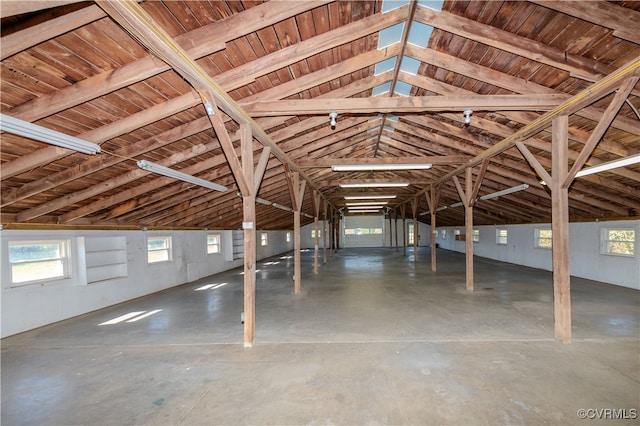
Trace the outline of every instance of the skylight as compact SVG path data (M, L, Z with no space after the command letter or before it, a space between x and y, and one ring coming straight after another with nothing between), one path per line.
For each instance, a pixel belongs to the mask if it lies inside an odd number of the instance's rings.
M400 42L404 28L405 22L401 22L397 24L379 31L378 42L378 48L379 50Z
M373 88L372 91L372 95L375 96L381 95L390 91L391 83L392 82L387 82Z
M379 75L385 72L393 70L396 64L397 58L395 55L394 57L384 60L375 64L375 68L374 75Z
M433 29L432 27L427 25L420 22L413 21L409 33L408 42L414 45L422 48L426 48Z
M401 65L400 70L409 74L413 75L417 75L417 73L421 63L420 61L413 58L407 56L403 56Z
M403 96L409 96L410 93L413 86L407 83L400 80L399 79L396 83L394 90L394 93Z

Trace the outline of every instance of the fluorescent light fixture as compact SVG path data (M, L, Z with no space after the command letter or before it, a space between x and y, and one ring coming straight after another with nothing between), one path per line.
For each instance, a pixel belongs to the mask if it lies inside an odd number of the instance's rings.
M463 205L463 203L462 202L458 202L456 203L455 203L449 206L449 208L453 208L458 207Z
M347 207L348 210L353 211L367 210L374 209L379 210L383 208L385 206L380 206L372 205L370 206L359 206Z
M369 202L358 202L352 203L346 202L346 206L350 207L359 206L369 206L373 205L378 206L383 206L388 204L388 202L386 201L373 201Z
M364 164L342 165L332 165L332 171L382 171L405 170L419 170L430 169L433 164L426 163L422 164Z
M394 199L398 196L396 195L361 195L357 196L345 196L344 199L347 200L367 200L372 199L370 200L379 199Z
M100 153L100 146L96 144L43 127L35 124L12 117L4 114L0 114L0 130L13 134L18 135L57 146L87 154L95 154Z
M382 187L405 187L409 186L409 183L401 182L381 182L377 183L348 183L338 184L342 188L361 188Z
M221 185L202 179L193 176L161 165L144 160L141 160L136 163L138 167L143 170L152 172L189 183L201 186L210 189L222 192L226 192L227 188Z
M443 206L438 208L437 207L436 212L441 211L447 209L447 206Z
M272 206L279 209L287 211L292 211L294 210L290 207L282 205L277 203L273 203Z
M348 212L349 213L378 213L379 211L380 210L376 210L370 209L372 210L367 209L363 210L353 210L349 209Z
M256 197L256 202L262 204L266 205L271 206L273 203L267 200L262 198Z
M498 191L494 193L488 194L481 197L479 198L482 200L486 200L510 194L516 192L528 189L530 185L526 184L522 184L522 185L515 186L504 190Z
M308 218L313 218L315 217L309 214L305 213L303 215Z
M605 171L638 163L640 163L640 153L633 155L616 160L602 163L592 166L583 169L577 172L576 177L580 177Z

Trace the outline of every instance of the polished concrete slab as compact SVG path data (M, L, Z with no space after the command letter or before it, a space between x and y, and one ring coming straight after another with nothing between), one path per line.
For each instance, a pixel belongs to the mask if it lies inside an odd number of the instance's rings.
M302 295L293 295L293 259L290 253L260 262L257 276L256 345L243 349L241 316L243 301L241 270L234 270L2 340L2 425L58 425L413 424L638 424L640 393L640 292L582 279L572 278L573 343L567 346L553 339L552 273L479 258L475 260L476 292L465 291L464 254L439 250L437 273L430 270L428 248L419 248L417 264L410 249L406 257L392 248L378 249L345 249L338 252L314 276L311 250L303 253ZM138 312L127 320L99 326L123 315Z

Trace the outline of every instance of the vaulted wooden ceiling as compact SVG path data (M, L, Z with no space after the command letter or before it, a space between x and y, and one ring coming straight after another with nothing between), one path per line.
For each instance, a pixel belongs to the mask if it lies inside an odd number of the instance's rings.
M170 38L166 44L176 43L259 128L274 146L257 197L284 207L292 204L284 163L308 182L302 207L303 223L313 220L312 190L337 209L345 205L344 196L369 193L398 195L389 204L391 212L415 199L420 213L430 210L424 193L437 183L440 208L461 201L451 175L465 179L464 166L473 163L479 197L525 183L530 188L503 197L476 201L474 224L550 222L550 195L537 173L512 143L495 152L489 151L545 114L632 63L620 84L569 116L569 168L588 144L598 143L584 165L590 166L640 153L640 89L637 64L640 59L640 2L446 1L437 12L429 2L395 2L401 6L385 12L381 1L306 1L146 1L138 4ZM17 224L56 224L107 227L241 228L242 203L234 177L198 93L181 72L150 53L150 45L126 31L111 17L109 3L63 1L1 2L2 17L1 113L101 145L101 154L90 156L4 132L1 141L1 221L5 227ZM640 168L638 164L577 178L569 191L570 219L579 220L637 217L640 209ZM218 192L138 169L135 161L144 159L229 187L228 192ZM331 164L432 162L428 171L333 172ZM258 229L291 229L294 215L279 207L257 203ZM551 169L551 125L521 140L545 170ZM341 189L339 182L408 181L409 187L388 189ZM463 225L463 207L438 211L439 225ZM240 156L237 119L220 103L228 133ZM378 48L381 31L403 23L398 39ZM624 93L620 110L610 108L617 90ZM412 40L432 28L426 47ZM597 126L607 126L603 136L589 142ZM254 139L256 163L265 140ZM465 126L463 110L472 108L471 122ZM330 125L329 112L338 112L335 130ZM608 115L614 117L610 125L601 121Z

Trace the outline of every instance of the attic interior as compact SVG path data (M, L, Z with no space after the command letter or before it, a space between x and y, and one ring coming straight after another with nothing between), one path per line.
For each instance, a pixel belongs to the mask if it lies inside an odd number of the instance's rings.
M336 214L350 214L345 196L393 195L373 209L388 216L407 215L429 224L429 211L437 211L437 225L463 225L466 171L472 170L472 194L465 194L473 206L473 224L537 223L551 221L551 191L543 176L552 174L552 119L568 115L567 166L573 177L581 170L622 159L637 160L640 149L638 70L640 42L635 25L640 15L640 2L614 2L316 1L294 2L225 1L207 2L10 2L2 4L2 114L100 146L98 155L85 154L4 131L1 144L2 184L1 222L5 228L44 225L108 228L241 229L242 194L249 188L239 180L244 161L240 146L240 122L251 128L254 170L265 173L257 182L256 226L261 229L292 229L291 209L300 201L301 225ZM569 221L638 218L640 166L633 163L567 180ZM226 187L225 193L138 168L138 161L152 162ZM374 165L432 165L427 169L374 171ZM402 187L342 188L341 184L403 183ZM294 200L293 174L306 186L301 200ZM357 165L361 171L332 171L338 165ZM497 198L490 195L518 186L521 190ZM217 109L214 116L207 115L206 103Z

